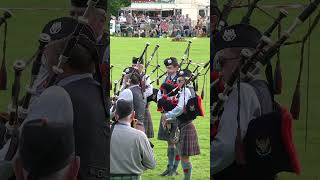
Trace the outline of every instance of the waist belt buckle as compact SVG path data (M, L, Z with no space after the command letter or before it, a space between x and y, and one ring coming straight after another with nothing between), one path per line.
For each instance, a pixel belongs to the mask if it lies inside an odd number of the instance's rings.
M98 167L90 166L89 169L89 175L94 176L100 179L101 178L108 177L107 172L106 174L106 169Z

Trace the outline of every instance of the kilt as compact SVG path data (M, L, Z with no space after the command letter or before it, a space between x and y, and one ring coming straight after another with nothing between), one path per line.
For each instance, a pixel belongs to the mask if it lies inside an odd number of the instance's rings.
M137 175L133 176L128 175L122 176L112 176L111 174L110 180L141 180L141 176L139 175L138 177Z
M145 134L146 134L148 138L153 138L154 136L153 123L151 118L151 114L149 108L147 107L145 111L145 123L144 121Z
M169 141L169 135L165 130L162 125L161 120L160 118L159 130L158 133L158 140Z
M180 129L180 139L178 144L179 152L180 150L180 155L185 156L190 156L199 155L200 153L200 147L198 141L197 132L195 127L193 123L191 122L184 126Z

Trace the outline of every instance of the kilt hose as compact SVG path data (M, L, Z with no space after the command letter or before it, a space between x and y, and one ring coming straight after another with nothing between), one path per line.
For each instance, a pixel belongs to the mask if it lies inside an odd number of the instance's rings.
M191 122L185 125L180 128L180 139L178 145L178 146L180 153L181 156L190 156L199 155L200 153L200 148L198 140L197 132L195 127L193 123Z
M154 136L153 124L150 111L149 108L149 104L148 104L145 111L145 123L144 121L145 134L146 134L148 138L153 138Z

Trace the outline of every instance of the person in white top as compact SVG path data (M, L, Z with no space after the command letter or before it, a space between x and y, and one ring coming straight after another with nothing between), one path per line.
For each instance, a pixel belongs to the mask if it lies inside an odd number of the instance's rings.
M262 115L262 108L257 94L254 87L249 82L241 80L240 87L239 89L235 84L232 91L224 105L224 110L219 118L219 123L217 133L212 142L211 143L211 156L210 160L211 166L211 178L225 180L243 178L245 173L241 165L237 163L237 158L235 150L237 148L236 144L238 125L240 126L240 137L242 141L247 133L247 129L250 121ZM224 82L228 82L234 70L240 63L241 56L240 55L243 48L254 50L258 43L261 36L261 33L253 27L248 25L239 24L237 25L233 25L223 29L219 32L213 40L213 44L215 48L214 54L215 58L214 67L220 67L222 76ZM239 104L239 95L240 97L240 107ZM264 96L266 100L268 96Z

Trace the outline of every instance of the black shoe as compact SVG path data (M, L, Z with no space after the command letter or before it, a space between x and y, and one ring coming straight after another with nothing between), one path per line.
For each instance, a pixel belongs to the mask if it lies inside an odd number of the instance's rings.
M168 166L167 168L164 172L159 175L161 176L167 176L171 171Z
M172 170L165 176L175 176L179 175L177 171L173 170Z

